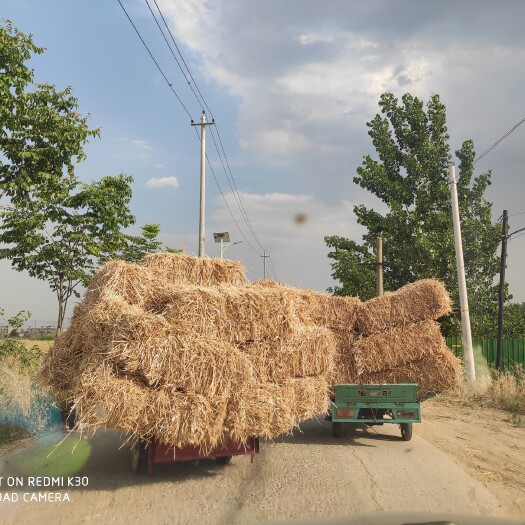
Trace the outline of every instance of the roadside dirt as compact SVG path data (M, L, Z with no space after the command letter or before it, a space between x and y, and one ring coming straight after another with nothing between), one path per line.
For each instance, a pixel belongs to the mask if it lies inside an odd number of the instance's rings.
M415 432L431 444L451 456L457 464L486 487L506 509L512 510L513 517L525 518L525 428L521 427L525 422L525 418L513 416L508 412L477 404L467 403L448 397L439 397L425 402L422 409L423 423L415 427Z

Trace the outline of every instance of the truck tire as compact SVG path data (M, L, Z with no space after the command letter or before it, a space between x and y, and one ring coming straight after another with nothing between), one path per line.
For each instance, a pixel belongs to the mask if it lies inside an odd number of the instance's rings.
M334 438L338 438L342 437L343 431L343 423L339 422L332 422L332 430L333 436Z
M133 470L136 474L143 474L147 471L148 463L148 451L143 441L139 440L132 445L131 450L131 462Z
M230 463L232 459L232 456L222 456L220 457L216 457L215 459L217 464L220 465L226 465Z
M400 424L401 432L401 436L404 441L410 441L412 437L412 423L402 423Z

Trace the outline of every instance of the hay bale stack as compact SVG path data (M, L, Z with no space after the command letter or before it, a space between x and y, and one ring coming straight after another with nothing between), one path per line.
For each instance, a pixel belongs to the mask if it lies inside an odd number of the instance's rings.
M442 282L435 279L425 279L407 285L392 293L388 293L365 302L358 306L356 323L358 333L364 336L388 330L393 327L398 327L431 319L435 320L451 312L451 305L450 298Z
M460 374L456 363L442 348L443 341L433 320L451 307L441 284L431 280L413 284L391 295L364 303L355 298L335 297L266 281L246 285L243 267L239 263L163 253L149 255L141 265L114 260L98 270L90 283L83 302L75 308L69 329L61 335L43 363L42 379L57 390L67 391L76 404L80 422L131 433L133 438L154 439L171 446L198 445L207 450L228 436L244 441L253 435L270 438L292 431L300 421L326 412L332 384L340 382L416 381L428 389L442 390L455 383Z
M147 258L144 265L112 261L97 271L89 286L83 303L75 308L70 326L47 357L42 374L44 380L59 390L68 390L77 407L79 420L94 428L107 427L176 446L188 444L210 447L221 441L226 435L244 440L253 435L270 437L291 431L302 419L323 413L327 407L329 377L334 361L335 341L331 331L312 322L301 322L298 311L305 300L297 290L285 286L265 287L242 284L244 277L242 267L236 263L204 260L177 255L155 254Z

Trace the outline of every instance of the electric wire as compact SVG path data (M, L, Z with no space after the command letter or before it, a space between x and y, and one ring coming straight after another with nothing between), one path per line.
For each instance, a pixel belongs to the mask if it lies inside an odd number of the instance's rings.
M156 0L153 0L156 6L160 16L180 57L187 71L190 78L198 92L201 100L197 97L196 93L192 90L200 104L202 100L202 105L207 109L211 117L214 119L214 116L211 110L207 104L185 60L167 23L165 18ZM191 83L184 72L181 67L181 72L182 72L188 84L191 89ZM180 66L178 59L177 62Z
M244 239L250 248L257 253L257 251L246 237L242 231L237 221L234 216L221 188L212 165L206 153L206 161L215 181L220 193L222 198L231 217L238 229L241 235ZM200 140L199 135L195 128L195 132L198 140Z
M130 17L128 13L122 3L121 0L117 0L125 14L138 36L144 46L163 77L171 90L174 94L181 105L190 118L192 118L191 114L173 87L172 83L170 83L164 72L156 60L153 55L140 33L136 26Z
M148 1L149 0L145 0L152 15L170 51L194 96L201 106L205 107L208 111L213 120L215 120L213 113L201 92L181 52L162 12L156 0L153 0L166 29L180 58L186 69L188 75L184 71L165 35ZM215 148L220 159L225 174L246 226L256 242L263 251L266 252L265 248L259 240L254 230L243 203L234 178L225 150L217 123L215 121L215 126L218 140L220 145L220 151L212 129L210 129ZM227 201L216 178L217 185L225 202ZM198 94L193 90L192 81ZM232 217L233 219L233 213L229 210ZM240 232L240 227L235 220ZM248 243L253 248L252 244Z
M489 153L501 142L506 138L525 121L525 117L524 117L504 135L499 139L491 146L488 149L475 159L474 164L476 163Z

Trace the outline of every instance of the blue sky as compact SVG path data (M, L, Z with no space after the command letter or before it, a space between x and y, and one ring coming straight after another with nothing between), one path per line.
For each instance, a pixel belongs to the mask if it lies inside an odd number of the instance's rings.
M333 284L323 235L344 235L360 240L362 232L356 223L352 208L357 202L377 207L377 202L351 181L363 155L373 152L365 124L376 114L379 94L389 89L400 96L406 91L426 99L437 91L447 107L452 149L471 137L480 153L525 116L523 98L525 74L524 20L525 4L516 0L498 4L486 1L435 2L377 1L286 2L157 0L189 67L216 120L241 199L257 238L270 254L278 278L296 286L324 290ZM102 137L86 146L87 160L77 169L85 181L125 172L135 178L132 208L139 225L149 222L160 223L164 243L196 254L198 226L199 143L189 119L149 57L116 0L70 1L6 0L1 13L48 51L32 60L36 80L73 86L82 113L91 115L90 125L102 128ZM262 277L262 250L246 227L209 135L208 154L226 201L246 238L237 229L209 171L207 187L207 255L219 256L211 233L228 230L233 241L244 241L226 251L226 256L244 261L251 279ZM476 165L478 170L493 169L493 183L486 196L493 202L495 221L506 207L511 215L511 231L525 226L525 212L523 166L525 124ZM35 323L53 323L57 306L46 284L17 273L0 262L1 303L10 314L22 308L31 310ZM167 76L195 120L202 110L190 91L143 0L121 0ZM525 260L525 238L518 238L509 244L508 280L516 301L525 301L525 284L520 274ZM293 218L301 212L308 218L300 225Z

